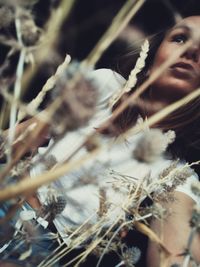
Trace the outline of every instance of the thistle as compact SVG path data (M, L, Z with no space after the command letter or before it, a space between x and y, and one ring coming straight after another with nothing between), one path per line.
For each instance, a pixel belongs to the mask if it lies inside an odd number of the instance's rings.
M172 194L173 192L177 187L178 186L183 184L186 180L186 179L192 175L194 171L186 164L185 165L181 167L177 166L177 161L175 161L159 175L159 179L157 183L155 183L154 188L152 191L154 192L154 200L156 199L162 201L170 200L174 200L174 198Z
M158 129L151 129L145 131L139 140L133 152L133 155L137 160L149 163L154 161L160 156L164 153L168 145L173 142L175 138L175 134L173 131L169 131L166 133L162 133L162 131Z
M190 220L190 226L197 229L199 233L200 231L200 210L199 206L195 205L192 212L192 216Z
M57 161L56 157L53 155L49 155L44 159L44 163L47 170L49 170L54 166L56 165Z
M194 182L193 182L191 186L191 188L192 192L197 196L200 197L200 182L198 181Z
M7 5L5 5L0 7L0 29L4 28L9 27L12 22L14 21L14 17L15 17L14 11L12 7Z
M52 128L53 134L55 136L67 131L72 131L86 124L94 114L98 95L96 88L93 87L93 82L89 78L87 74L87 69L79 69L79 63L74 63L69 66L65 75L58 82L56 86L56 90L54 90L55 95L53 95L53 98L60 97L62 100L60 107L56 111L53 117L54 124ZM73 77L75 71L80 71L80 78L73 87L68 87L69 80Z
M123 252L122 253L122 257L121 255L122 261L120 263L115 266L115 267L124 266L130 267L134 267L135 265L139 260L141 256L141 252L139 248L138 247L134 247L128 248L125 245L125 248Z
M127 248L127 250L123 253L123 257L126 264L126 266L132 266L132 265L137 263L139 260L141 256L141 252L139 248L137 247L130 247L132 248Z
M36 44L39 40L41 31L36 25L32 17L29 13L25 12L24 14L22 13L20 17L21 25L21 31L23 44L26 46L32 46L36 45Z
M42 212L47 220L51 222L52 221L54 220L56 216L62 213L66 206L67 202L65 198L61 195L59 195L57 196L52 194L50 197L49 196L46 203L42 208Z

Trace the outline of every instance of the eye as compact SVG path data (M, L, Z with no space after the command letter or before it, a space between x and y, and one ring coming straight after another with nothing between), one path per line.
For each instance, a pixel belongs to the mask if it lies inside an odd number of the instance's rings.
M172 42L175 42L181 44L185 43L188 39L188 36L185 34L178 34L173 36L172 37Z

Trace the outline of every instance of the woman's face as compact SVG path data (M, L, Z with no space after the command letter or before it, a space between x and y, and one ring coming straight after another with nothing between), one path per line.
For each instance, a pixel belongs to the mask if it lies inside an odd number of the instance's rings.
M195 37L195 41L191 47L183 54L168 68L164 72L153 84L153 88L152 92L153 96L158 98L164 102L172 102L184 96L200 86L200 16L193 16L187 18L183 20L170 30L162 42L157 52L152 66L150 70L150 73L154 71L160 67L175 51L193 37Z

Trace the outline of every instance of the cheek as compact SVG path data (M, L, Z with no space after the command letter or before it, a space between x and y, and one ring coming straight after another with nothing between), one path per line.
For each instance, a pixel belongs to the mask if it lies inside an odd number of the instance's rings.
M152 71L155 70L157 69L155 68L160 68L161 65L168 60L174 51L176 51L176 47L177 48L173 43L170 43L166 41L164 41L161 45L157 51L152 67Z
M154 59L152 66L150 70L150 74L151 73L155 71L156 71L156 69L160 68L160 67L169 57L170 56L168 52L164 49L160 48L157 53Z

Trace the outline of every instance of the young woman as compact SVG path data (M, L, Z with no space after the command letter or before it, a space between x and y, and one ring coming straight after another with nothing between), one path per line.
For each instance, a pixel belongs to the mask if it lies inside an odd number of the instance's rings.
M142 97L144 101L140 111L147 116L151 115L162 108L175 101L180 99L200 86L200 33L199 29L200 21L200 16L192 16L184 19L167 32L163 39L163 33L160 34L160 38L156 39L154 46L150 53L151 57L147 58L147 63L144 70L141 74L141 80L155 71L170 57L172 53L192 38L195 40L192 46L184 53L168 68L161 75L149 88ZM192 210L194 202L187 192L174 192L175 201L168 203L170 204L162 203L166 208L172 210L172 214L163 222L156 220L152 220L151 225L152 229L163 238L163 242L172 254L169 260L168 266L174 263L182 263L183 259L183 252L186 248L190 232L190 222ZM179 109L156 125L165 130L173 129L176 133L176 137L175 142L168 148L173 157L178 157L184 159L189 162L193 162L199 160L200 144L200 134L199 127L200 123L199 114L200 97L194 101ZM160 266L160 250L154 243L150 242L148 248L147 265L153 267ZM192 243L192 250L193 256L199 264L200 260L199 254L200 236L197 233ZM131 124L131 111L129 111L129 117L126 119L127 114L122 115L121 120L125 118L125 124ZM199 166L195 166L196 172L200 175ZM116 124L120 123L119 119Z
M94 224L102 217L96 211L99 206L99 199L106 198L112 210L104 223L107 227L121 216L125 216L124 210L121 206L126 198L127 191L122 188L117 192L112 183L114 177L119 173L128 176L144 179L151 173L156 178L163 169L169 167L172 161L172 157L182 159L180 166L184 165L183 160L191 162L199 160L200 142L199 124L200 120L200 97L175 112L155 126L165 130L174 130L176 134L175 142L168 148L171 158L165 158L146 164L131 159L138 137L131 137L121 144L117 144L112 148L108 148L101 152L93 162L63 177L49 187L43 187L38 190L38 197L42 204L46 204L50 193L53 191L66 197L67 205L63 212L52 221L65 242L70 242L68 230L76 228L91 216L90 224ZM171 53L183 45L187 41L195 36L195 41L186 52L181 55L148 89L142 96L143 104L135 108L127 110L115 120L115 127L123 131L135 123L138 112L147 117L171 103L185 96L200 86L200 37L200 15L186 18L169 30L151 47L146 65L139 78L138 85L155 71L170 57ZM196 174L192 174L186 179L185 183L177 188L173 193L174 201L161 204L172 211L164 221L152 220L151 227L163 240L165 246L171 254L167 266L182 263L184 258L184 254L190 234L190 222L193 205L200 202L190 189L190 184L198 179ZM97 106L97 112L88 126L78 131L69 133L50 153L58 162L64 160L71 147L81 141L85 135L107 117L111 115L112 110L107 107L112 95L126 82L123 78L109 70L96 71L93 75L100 83L101 98ZM149 242L147 253L147 266L152 267L160 266L160 252L158 247L154 242ZM191 245L191 254L195 261L199 263L200 236L196 233ZM31 172L33 176L46 167L37 165ZM30 204L33 208L37 206L31 199ZM116 266L118 262L112 263L112 259L109 266ZM39 154L44 153L40 147ZM118 102L114 109L120 104ZM109 173L114 171L114 175ZM95 177L91 177L92 172Z
M191 92L200 86L200 33L199 29L200 21L200 16L193 16L183 20L172 28L166 35L155 55L154 61L150 68L150 73L154 71L165 61L170 57L171 53L177 49L191 38L195 38L193 45L164 72L159 79L152 84L151 93L151 104L161 102L164 106L177 100ZM170 150L174 156L178 156L190 162L195 161L199 159L200 143L200 132L198 128L200 124L199 111L200 97L193 102L187 105L187 107L182 108L162 121L159 126L164 129L174 129L176 133L176 139ZM173 212L162 225L157 221L152 221L152 227L158 234L162 227L163 240L166 245L172 254L170 261L171 264L175 262L178 263L182 262L181 251L184 251L189 237L190 227L191 210L193 205L193 201L186 193L175 192L175 201L165 207L173 209ZM159 266L159 251L154 244L150 243L148 250L148 266ZM199 251L200 239L200 235L197 234L192 244L193 257L197 259L198 263L200 262ZM198 173L199 168L195 169Z

